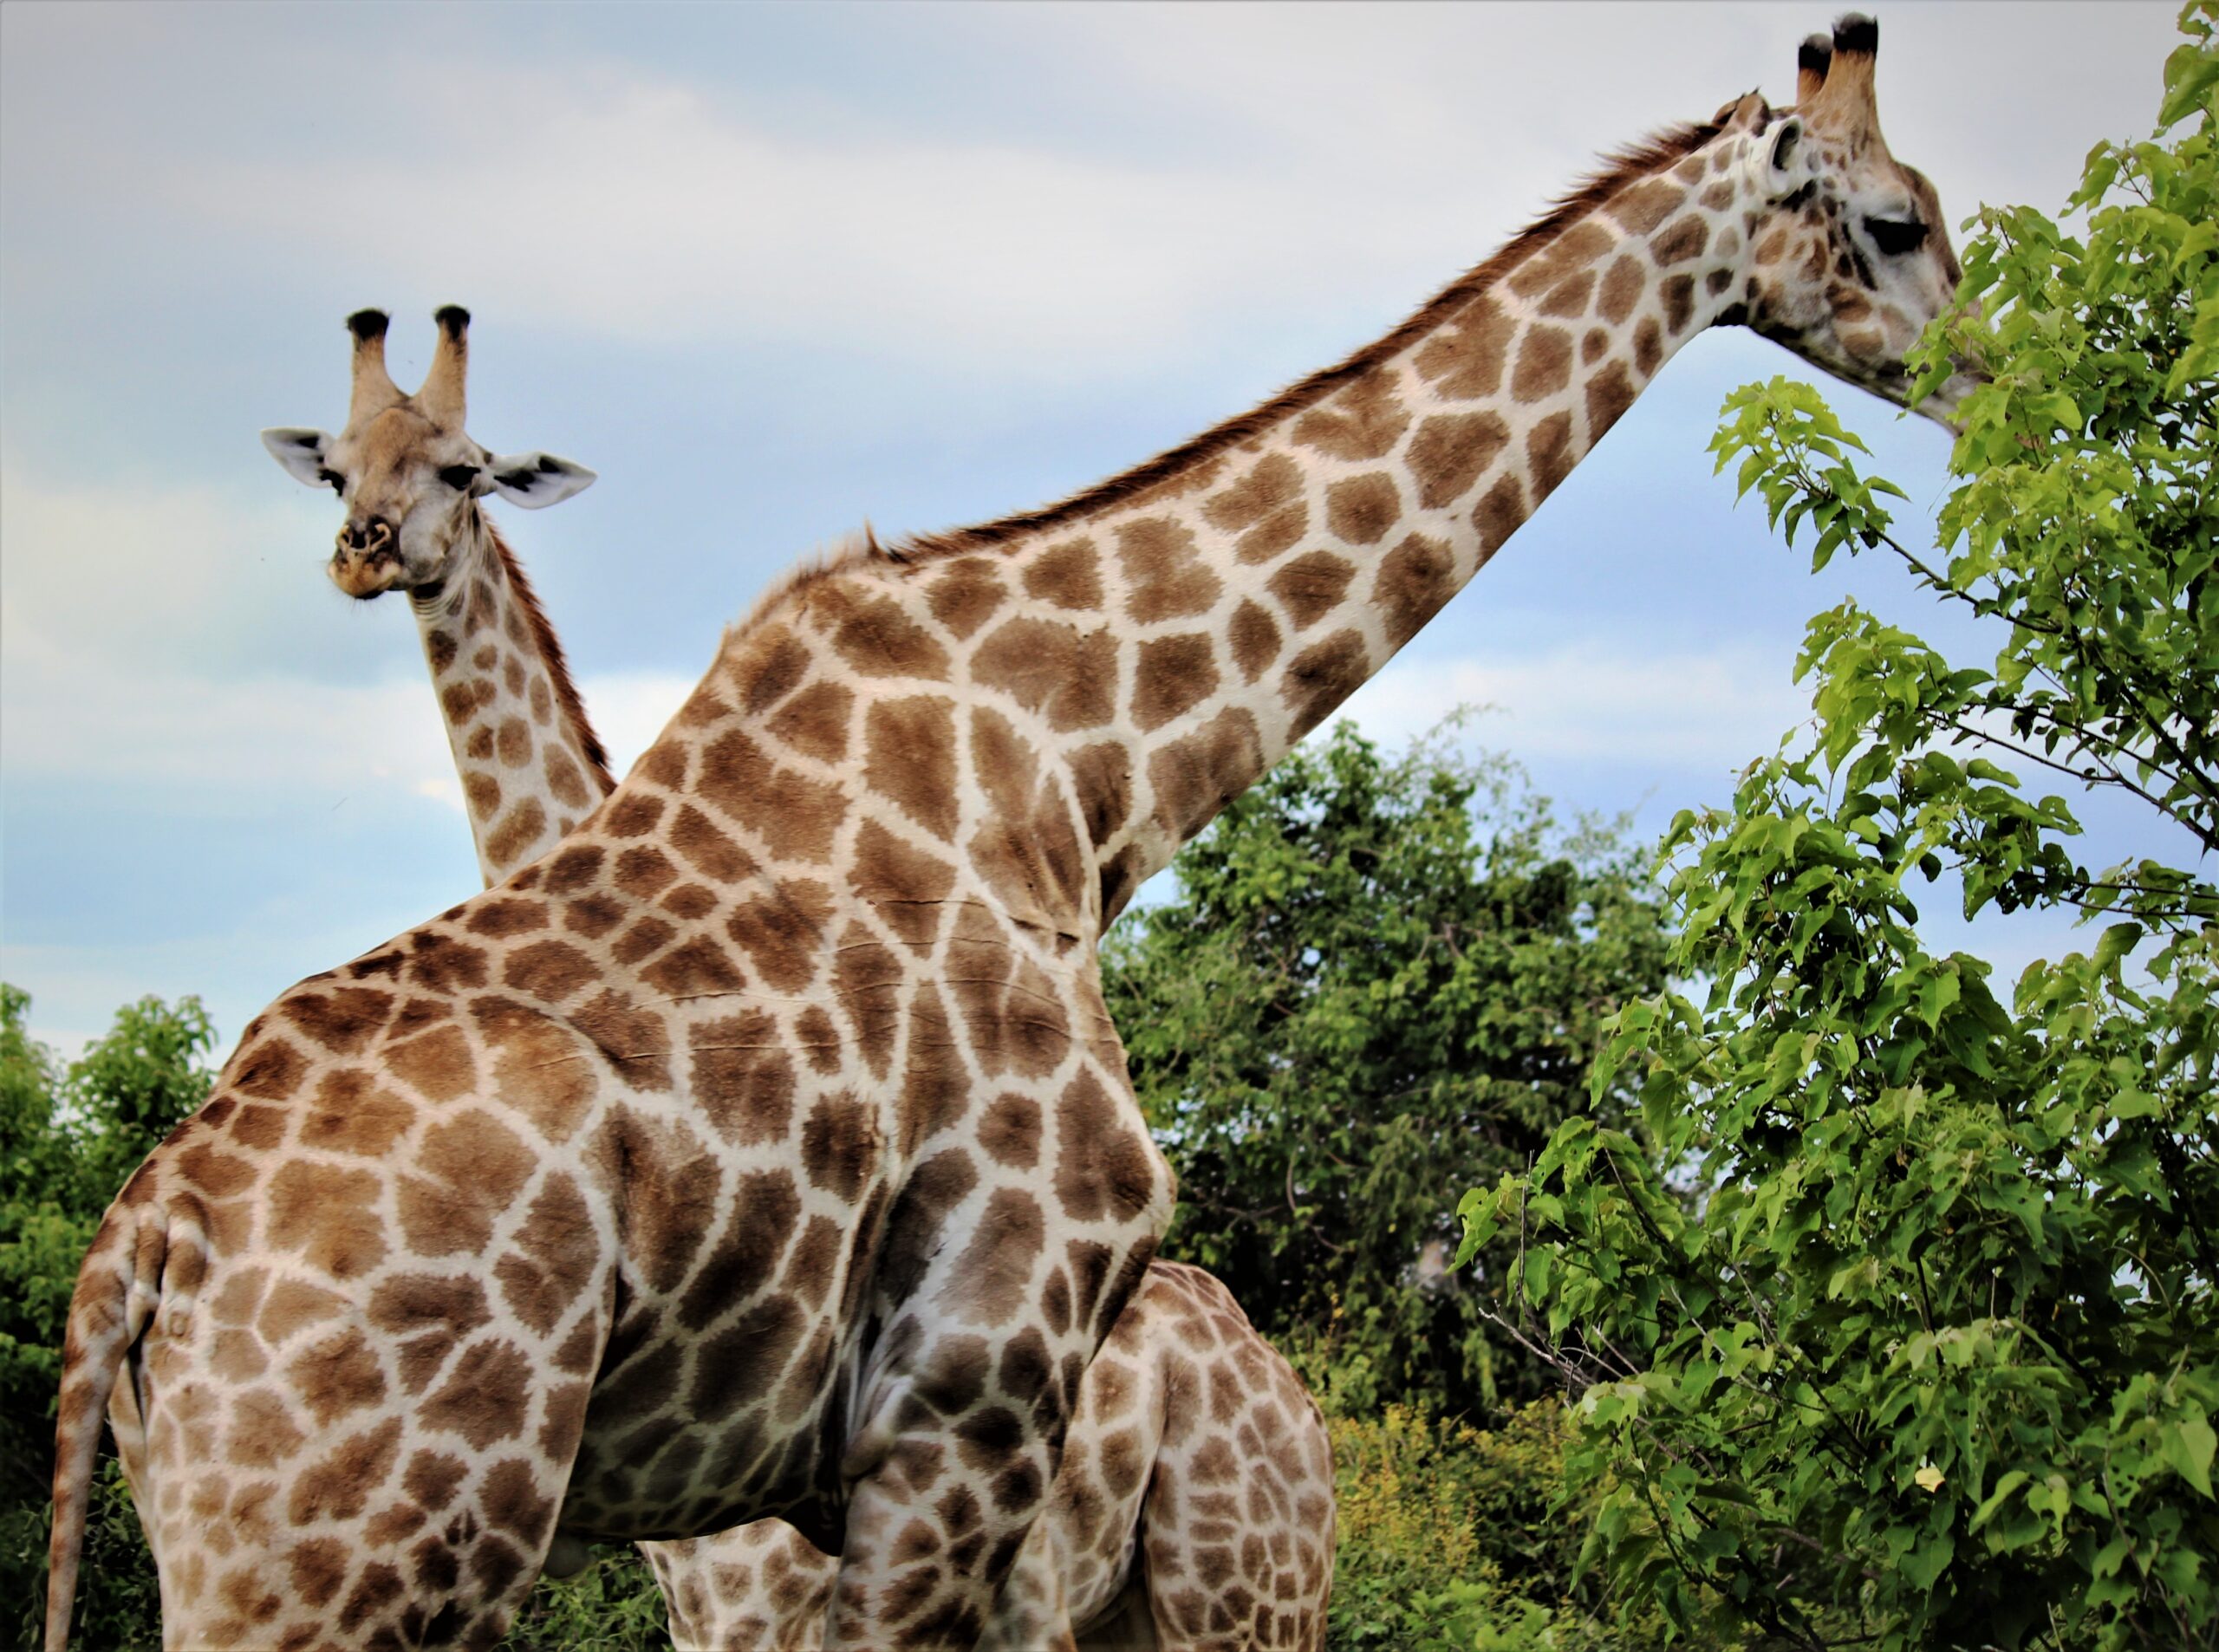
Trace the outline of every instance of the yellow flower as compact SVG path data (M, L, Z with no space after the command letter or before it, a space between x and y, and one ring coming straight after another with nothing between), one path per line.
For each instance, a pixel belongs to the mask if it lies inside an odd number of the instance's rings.
M1939 1469L1929 1463L1916 1472L1913 1478L1916 1483L1923 1489L1929 1493L1936 1493L1944 1482L1944 1475Z

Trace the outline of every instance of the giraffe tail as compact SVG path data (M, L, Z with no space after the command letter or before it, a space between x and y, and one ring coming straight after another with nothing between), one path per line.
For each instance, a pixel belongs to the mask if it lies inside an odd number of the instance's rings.
M169 1239L161 1219L146 1220L119 1206L107 1212L81 1268L68 1314L56 1428L45 1634L46 1652L65 1652L104 1421L118 1376L157 1307Z

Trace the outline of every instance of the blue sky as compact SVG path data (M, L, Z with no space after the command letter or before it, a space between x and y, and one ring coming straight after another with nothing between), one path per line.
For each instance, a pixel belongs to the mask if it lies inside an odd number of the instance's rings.
M1832 13L1799 5L1337 6L48 4L16 0L0 11L0 976L31 990L37 1032L71 1048L141 992L203 994L227 1040L276 992L472 892L478 881L457 789L406 608L348 602L322 576L338 512L268 461L257 429L343 420L348 311L390 308L395 378L421 374L439 302L474 310L471 432L496 450L546 447L599 470L596 486L551 512L501 514L564 635L604 735L628 764L711 659L720 628L782 567L868 519L883 534L977 520L1064 493L1233 413L1384 328L1509 235L1605 149L1757 86L1786 101L1797 41ZM1805 616L1849 591L1941 640L1978 646L1883 567L1846 564L1812 579L1712 473L1704 446L1729 388L1799 365L1744 333L1699 339L1495 563L1351 706L1367 729L1396 740L1462 700L1494 704L1477 738L1518 757L1566 808L1636 811L1644 830L1708 798L1803 712L1789 673ZM2060 204L2094 140L2147 131L2174 8L2109 4L1884 6L1880 100L1893 148L1935 177L1953 221L1982 201ZM1846 390L1835 397L1923 511L1942 493L1945 437ZM2006 967L2073 940L2060 925L2022 924L1969 937Z

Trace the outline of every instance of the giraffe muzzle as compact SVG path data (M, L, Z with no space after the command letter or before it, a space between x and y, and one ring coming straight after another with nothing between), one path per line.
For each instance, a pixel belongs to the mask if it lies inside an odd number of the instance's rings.
M393 524L380 517L361 521L351 521L340 531L329 571L335 585L350 595L363 601L381 595L395 583L404 568Z

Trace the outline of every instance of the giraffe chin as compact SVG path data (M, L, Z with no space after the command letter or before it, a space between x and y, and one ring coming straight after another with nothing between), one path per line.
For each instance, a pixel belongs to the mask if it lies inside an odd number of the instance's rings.
M344 593L360 601L370 601L389 590L400 580L405 568L397 552L383 548L366 554L339 553L331 559L328 570L334 583Z

